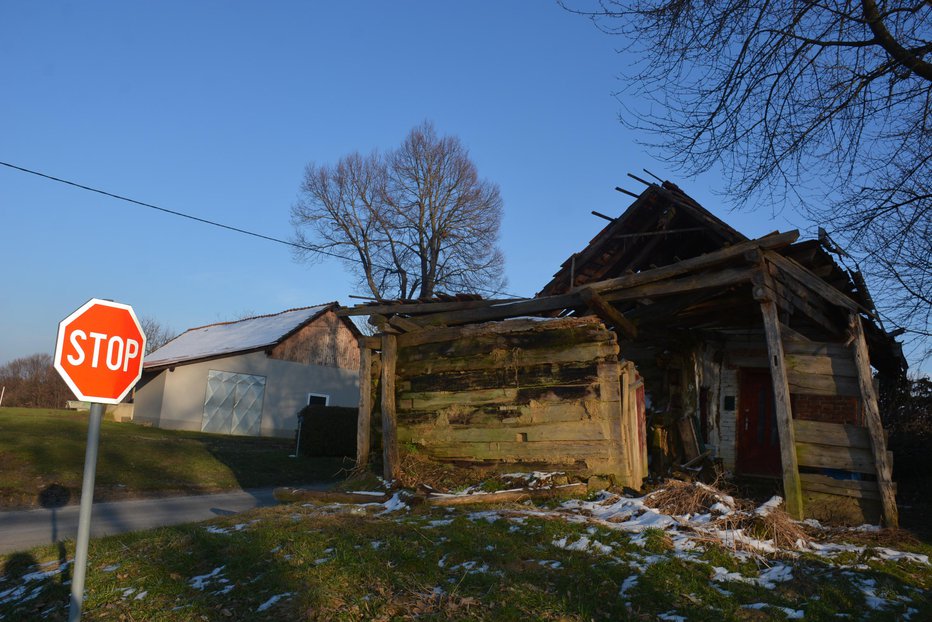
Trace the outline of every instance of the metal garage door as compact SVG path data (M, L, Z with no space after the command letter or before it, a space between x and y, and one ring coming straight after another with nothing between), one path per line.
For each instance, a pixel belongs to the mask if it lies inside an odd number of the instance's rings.
M225 434L259 436L260 429L266 376L239 374L214 370L209 370L206 396L202 421L202 431Z

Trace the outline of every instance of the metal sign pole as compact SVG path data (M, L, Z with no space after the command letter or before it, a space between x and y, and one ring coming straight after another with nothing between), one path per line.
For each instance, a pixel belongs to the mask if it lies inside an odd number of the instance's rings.
M92 508L101 422L105 409L105 405L101 403L92 403L90 409L88 435L79 514L79 521L74 564L74 570L71 589L71 596L68 622L74 622L80 620L83 601Z

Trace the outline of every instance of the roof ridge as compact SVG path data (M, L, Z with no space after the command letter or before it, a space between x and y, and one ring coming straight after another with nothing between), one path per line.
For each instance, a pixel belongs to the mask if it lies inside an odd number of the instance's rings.
M258 315L239 319L213 323L189 328L180 334L217 326L225 326L253 320L274 317L287 313L316 308L324 308L336 305L339 306L338 301L331 301L331 302L288 309L275 313Z

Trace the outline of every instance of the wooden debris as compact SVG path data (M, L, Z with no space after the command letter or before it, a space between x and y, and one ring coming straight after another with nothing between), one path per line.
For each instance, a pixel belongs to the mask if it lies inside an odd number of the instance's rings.
M323 491L309 489L285 487L280 487L273 491L274 498L281 502L339 503L352 503L356 504L375 503L383 503L389 500L391 495L387 493L377 495L356 493Z
M496 492L461 495L446 495L432 494L425 497L428 505L445 507L454 506L485 504L514 503L528 500L561 499L584 495L588 492L587 483L575 483L557 487L500 491Z

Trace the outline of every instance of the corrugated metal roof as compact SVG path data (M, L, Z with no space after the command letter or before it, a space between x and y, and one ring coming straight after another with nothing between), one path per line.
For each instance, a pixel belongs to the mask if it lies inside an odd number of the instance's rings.
M289 334L327 309L336 305L336 302L327 304L285 311L277 314L261 316L232 322L221 323L190 329L145 357L144 368L159 367L179 363L258 349L276 344Z

